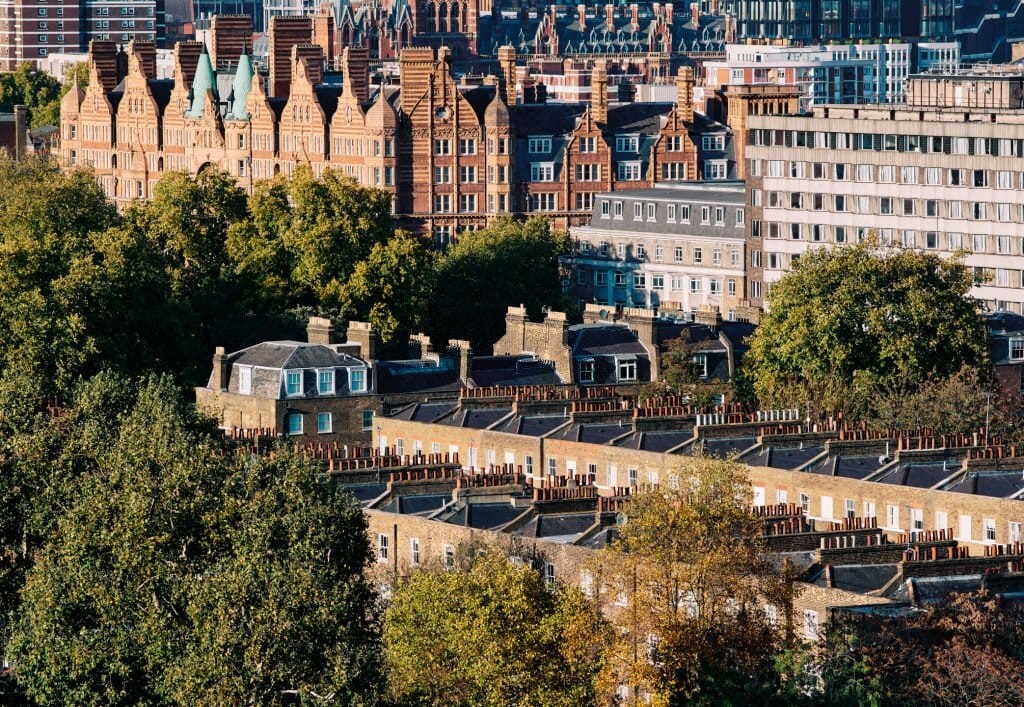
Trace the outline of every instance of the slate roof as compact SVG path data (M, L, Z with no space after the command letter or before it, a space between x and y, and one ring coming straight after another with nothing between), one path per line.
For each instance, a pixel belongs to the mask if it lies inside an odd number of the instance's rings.
M895 577L898 571L898 564L868 564L866 565L832 565L833 586L838 589L860 593L865 593L879 590ZM824 572L815 583L821 586L825 586Z
M502 432L538 437L548 433L567 422L567 418L560 415L550 415L546 416L517 416L495 429Z
M506 356L481 356L473 358L471 364L471 379L476 386L481 387L500 385L538 385L561 384L562 380L555 372L553 364L528 355L521 354Z
M877 456L854 456L832 455L807 470L813 473L837 476L845 478L858 479L863 479L879 469L881 465Z
M455 410L457 406L456 401L445 401L447 402L427 403L414 403L404 408L393 416L399 419L408 421L427 422L433 422Z
M746 460L750 465L792 470L803 465L824 451L824 446L809 446L801 449L782 449L770 447L765 448L756 455Z
M570 542L582 534L596 523L594 513L586 513L539 515L532 519L514 532L515 535L533 538L544 538L557 541Z
M954 461L944 466L943 462L915 463L901 463L894 469L876 480L882 483L923 488L930 488L954 474L959 465L959 461Z
M478 409L462 410L454 416L441 421L441 424L452 426L476 429L486 429L511 413L511 409L500 408L498 409Z
M458 370L447 366L424 365L423 362L391 361L379 361L377 365L377 391L382 394L456 391L464 386L459 377Z
M635 333L625 324L597 324L580 324L569 327L569 343L575 356L599 356L633 354L639 356L645 356L649 353L639 341Z
M681 430L669 431L635 432L628 438L616 443L616 446L633 449L657 452L666 452L693 438L693 429L679 429Z
M600 444L605 444L616 438L630 433L632 425L608 424L574 424L554 436L564 440Z
M1007 471L977 472L970 473L963 479L947 487L947 491L1000 498L1005 498L1020 493L1024 488L1024 470L1008 470Z
M230 355L228 363L279 369L347 367L366 367L366 362L345 353L341 353L326 345L294 341L271 341L259 343Z

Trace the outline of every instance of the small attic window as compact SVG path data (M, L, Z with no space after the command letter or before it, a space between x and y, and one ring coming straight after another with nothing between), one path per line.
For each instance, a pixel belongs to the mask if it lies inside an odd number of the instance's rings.
M238 372L238 390L239 394L248 395L252 394L252 366L239 366L235 366Z
M1014 337L1009 340L1009 351L1010 359L1014 361L1024 361L1024 337Z

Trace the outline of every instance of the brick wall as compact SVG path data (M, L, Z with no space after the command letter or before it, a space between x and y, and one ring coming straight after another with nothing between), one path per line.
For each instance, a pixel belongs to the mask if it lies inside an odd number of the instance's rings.
M956 538L963 544L974 546L976 554L980 545L1009 542L1009 522L1024 522L1024 502L1013 500L909 487L763 467L749 466L751 484L763 493L767 503L775 502L781 490L789 502L800 503L802 493L807 496L810 517L834 522L844 517L846 500L851 500L858 515L863 515L866 503L873 504L879 527L891 533L908 532L912 509L921 511L923 530L954 529ZM637 469L637 483L666 482L670 475L684 471L689 457L562 440L536 438L484 430L472 430L383 418L374 424L391 444L397 438L422 440L424 449L429 451L431 441L440 443L442 452L453 446L464 452L471 447L477 449L478 466L484 463L486 449L494 449L498 463L504 463L506 452L515 464L523 464L524 455L532 455L535 474L547 473L549 458L554 458L558 475L566 475L574 467L576 474L585 473L590 464L596 465L598 487L627 486L628 470ZM984 539L984 519L993 520L995 527L995 540ZM896 506L898 524L887 526L888 505ZM970 518L970 538L961 536L961 517ZM832 499L831 517L825 518L827 499ZM469 455L460 456L464 464L469 464Z

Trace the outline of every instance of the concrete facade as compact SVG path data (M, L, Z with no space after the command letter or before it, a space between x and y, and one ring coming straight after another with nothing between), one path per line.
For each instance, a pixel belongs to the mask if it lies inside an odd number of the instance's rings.
M731 320L745 293L745 190L742 182L706 182L667 186L634 192L601 194L597 197L590 225L572 228L575 250L570 262L574 270L575 293L587 302L635 307L655 307L665 311L681 310L690 313L711 306Z
M1024 305L1024 242L1019 235L1024 218L1024 178L1019 161L1024 152L1024 112L1007 101L1019 79L966 81L949 96L935 88L945 80L932 76L911 80L907 106L827 106L803 116L748 116L746 153L750 215L748 231L749 300L755 306L762 306L771 287L791 266L792 261L810 248L856 243L874 232L883 245L912 248L947 256L965 251L966 264L974 269L977 284L971 292L992 311L1021 312Z

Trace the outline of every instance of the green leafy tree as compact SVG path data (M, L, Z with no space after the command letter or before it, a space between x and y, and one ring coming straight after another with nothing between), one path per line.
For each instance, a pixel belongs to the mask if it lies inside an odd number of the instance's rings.
M96 301L80 302L67 294L68 280L75 265L93 256L93 239L115 223L118 216L90 175L84 171L58 172L43 162L34 160L19 162L0 157L0 270L5 274L0 284L0 317L6 323L0 332L0 377L33 379L33 390L46 395L66 390L75 376L97 362L97 345L87 326L87 318L117 311L116 303L104 301L105 311Z
M390 693L400 705L474 705L499 707L505 705L578 705L594 703L594 684L604 632L602 622L592 604L575 589L564 587L548 588L537 571L527 566L514 566L499 549L475 555L464 571L446 571L440 568L418 570L396 589L384 620L384 643Z
M353 274L344 287L342 299L345 304L345 313L352 318L368 320L386 343L403 344L415 327L422 325L434 286L436 261L435 254L427 242L403 232L399 232L386 243L375 245L366 259L356 264Z
M976 302L967 296L973 281L961 259L948 260L910 250L879 249L875 242L866 241L851 247L814 250L800 258L793 270L772 287L768 311L753 336L742 366L761 402L766 405L811 405L816 415L841 411L857 417L865 416L872 392L880 386L911 394L930 376L944 378L956 373L966 364L984 369L988 361L986 330Z
M50 461L37 471L25 526L42 537L28 572L7 650L17 683L38 704L277 704L297 700L349 705L373 701L380 678L376 599L363 573L370 556L365 521L356 503L342 491L320 481L314 465L283 452L271 461L225 451L211 421L201 418L166 377L128 385L115 376L104 376L79 388L73 409L48 429L62 432L56 440L37 431L9 452L40 450L32 454L13 454L7 461L24 470L29 459Z
M559 257L570 253L570 240L567 233L552 230L548 220L535 216L524 223L504 218L485 230L462 233L457 243L440 259L436 289L431 301L429 332L435 340L466 339L478 350L487 352L504 333L504 317L509 305L525 304L532 317L539 315L542 307L560 304L563 299L560 278Z
M766 559L760 519L751 512L751 489L743 466L731 460L696 458L678 469L678 483L638 493L625 507L616 542L600 557L599 566L607 600L614 605L615 640L601 681L607 698L621 685L650 694L653 705L766 703L778 692L778 675L774 667L775 650L785 644L791 632L792 600L796 593L791 572L778 569ZM763 606L772 603L786 620L780 633L768 622Z
M961 370L948 377L929 376L916 391L908 393L900 387L880 387L874 391L871 400L872 417L870 421L876 429L912 429L922 426L932 429L935 434L971 434L987 428L991 438L997 437L1006 442L1017 443L1022 440L1022 413L1020 396L1000 393L990 371L966 364Z
M304 305L334 311L340 310L345 284L359 263L367 258L375 245L386 242L394 233L390 198L386 192L360 186L352 179L330 169L317 179L309 168L301 168L289 177L281 177L258 184L251 200L249 217L233 228L227 247L237 272L261 284L265 302L280 309Z
M30 126L59 125L59 99L63 95L61 82L42 71L37 70L32 62L23 62L17 66L13 72L0 72L0 111L11 112L15 105L25 105L28 110Z

